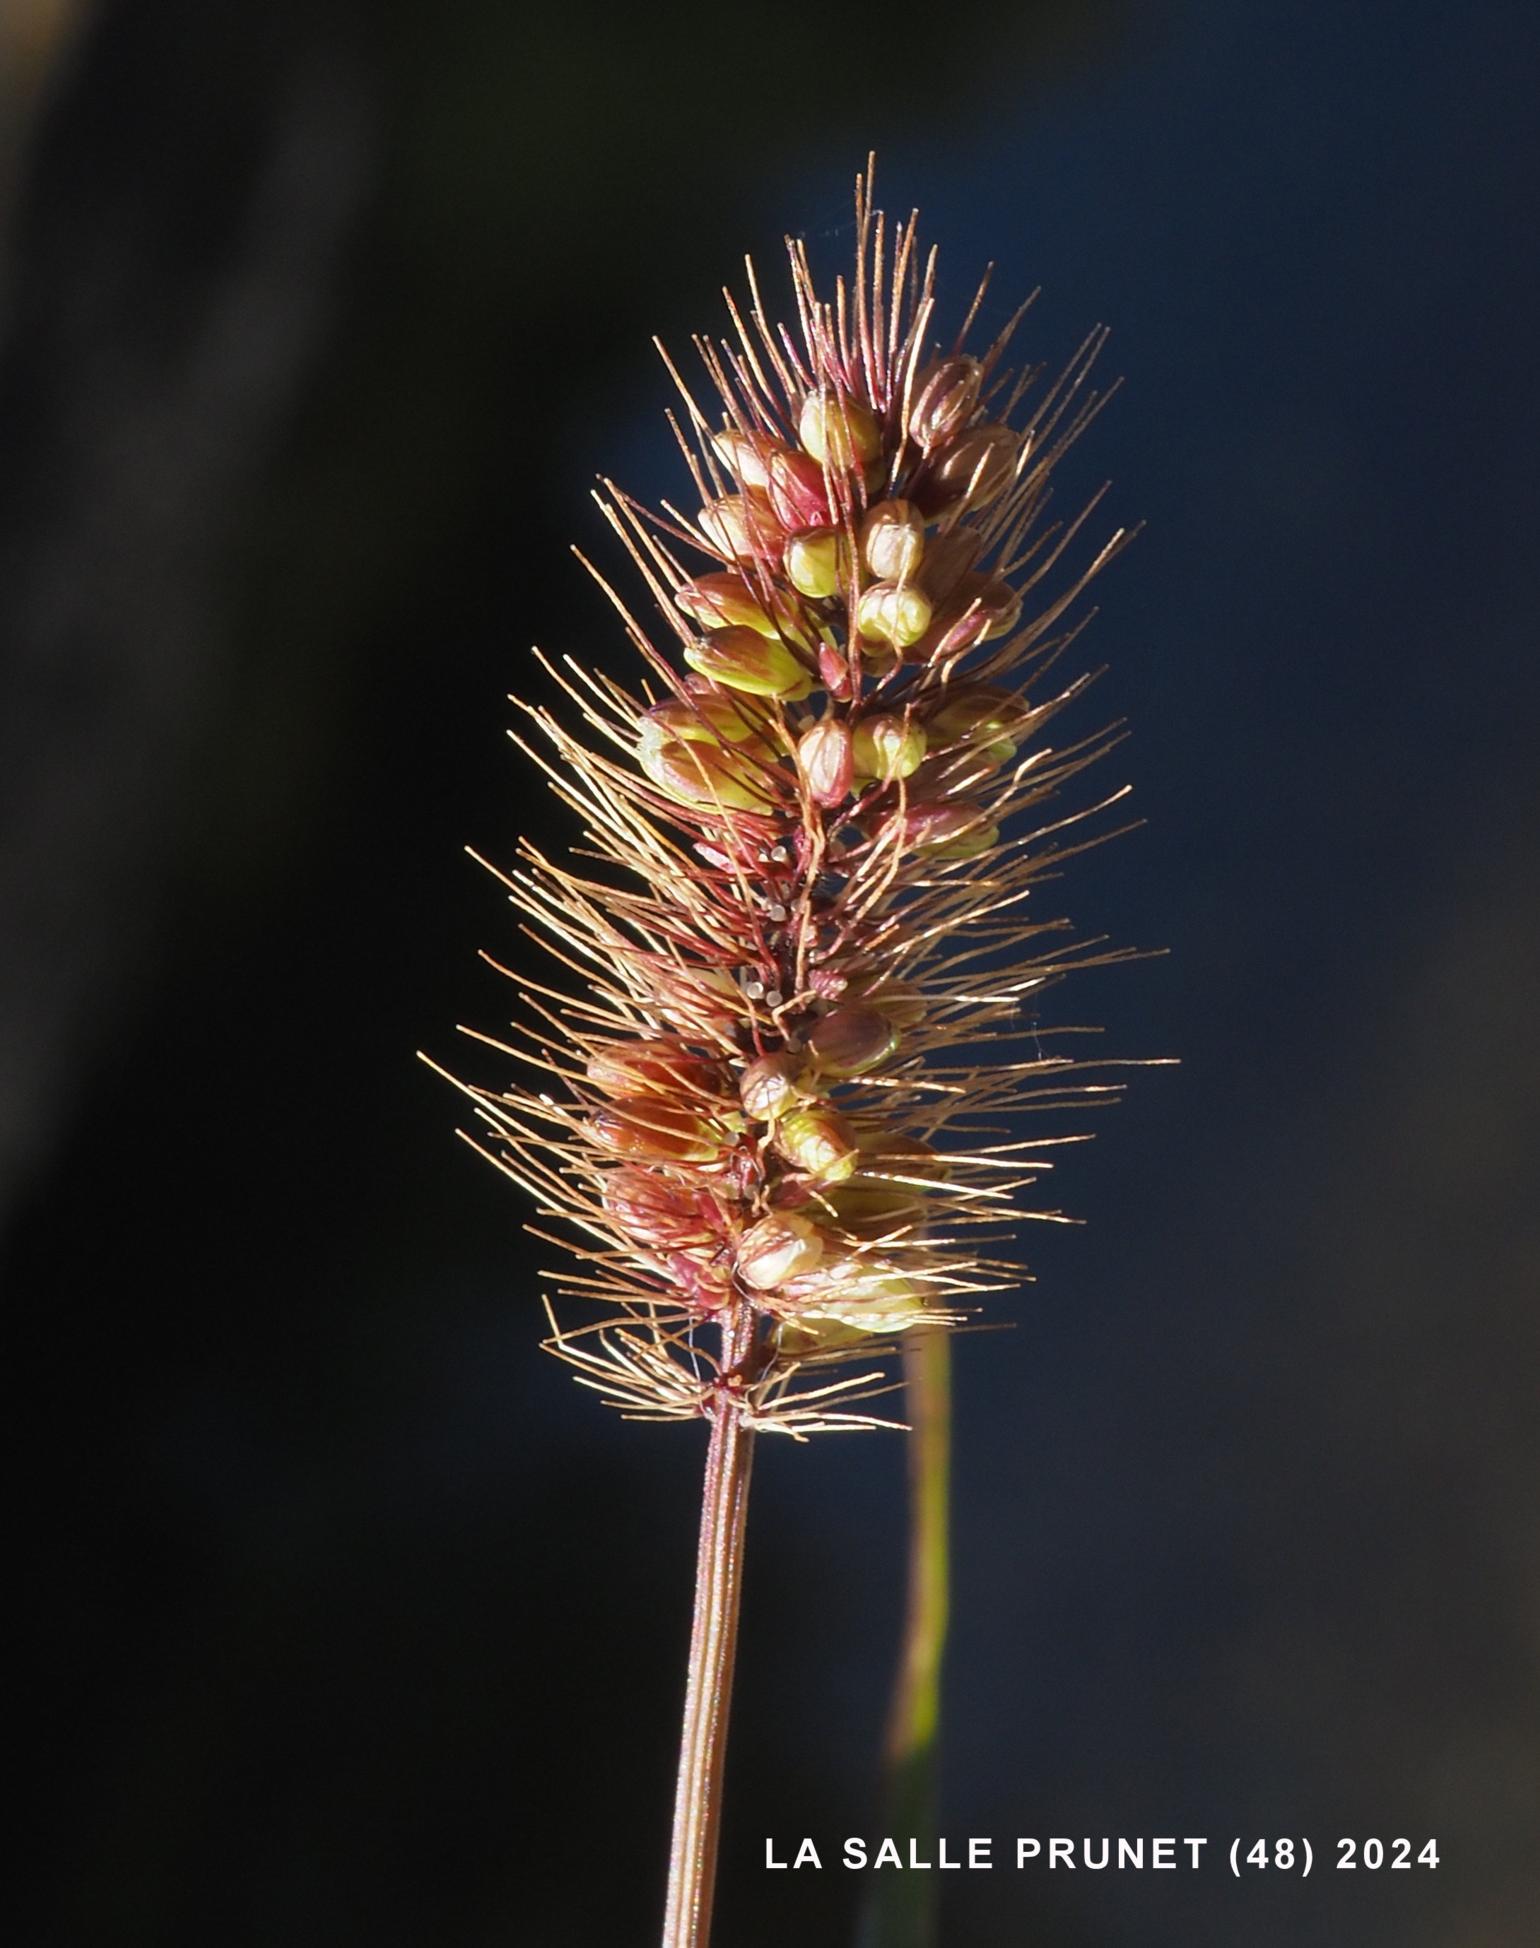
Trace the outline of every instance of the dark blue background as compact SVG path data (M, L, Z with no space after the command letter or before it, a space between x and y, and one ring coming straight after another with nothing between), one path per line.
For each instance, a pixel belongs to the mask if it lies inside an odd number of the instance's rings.
M451 1142L454 1107L411 1050L466 1064L452 1021L498 1028L508 998L472 952L517 953L506 912L457 847L503 856L549 813L501 732L532 641L621 667L624 647L564 548L606 546L584 492L600 469L649 496L682 491L647 336L712 328L744 247L772 274L783 227L836 269L850 248L848 181L874 139L888 208L920 203L954 298L995 258L995 316L1038 283L1029 349L1056 363L1101 319L1125 389L1068 469L1146 533L1106 578L1085 655L1110 667L1079 721L1126 715L1135 733L1113 758L1148 826L1075 864L1064 899L1085 928L1170 954L1051 994L1046 1018L1102 1021L1113 1052L1180 1056L1061 1161L1055 1195L1087 1228L1037 1228L1013 1330L960 1345L956 1600L945 1767L948 1832L1209 1834L1439 1838L1439 1872L1231 1881L1228 1874L956 1876L945 1939L990 1947L1524 1944L1537 1908L1535 1826L1536 710L1535 20L1529 8L1191 6L764 17L520 18L487 6L213 10L158 3L106 12L62 55L15 162L0 385L5 841L0 854L11 1462L26 1524L31 1848L11 1894L37 1944L646 1942L656 1926L692 1552L697 1434L619 1426L542 1359L518 1199ZM874 1762L901 1587L901 1448L880 1436L765 1451L757 1482L720 1918L724 1945L850 1940L849 1877L763 1874L762 1837L874 1831Z

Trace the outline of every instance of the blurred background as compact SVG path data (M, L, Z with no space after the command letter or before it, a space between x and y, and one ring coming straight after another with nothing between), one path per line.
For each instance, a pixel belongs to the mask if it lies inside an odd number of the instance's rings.
M1537 789L1536 16L1516 4L1291 7L1265 0L766 13L669 3L623 16L592 5L5 0L0 7L0 1261L19 1549L21 1862L5 1886L11 1939L44 1948L649 1942L658 1918L693 1551L700 1431L622 1426L543 1358L519 1197L452 1139L457 1104L412 1051L496 1077L452 1024L500 1029L512 997L474 952L523 957L507 907L461 845L503 860L550 803L502 736L534 641L623 669L626 650L566 546L614 555L586 492L601 469L648 497L682 491L651 332L684 347L752 248L779 300L783 229L836 269L851 250L850 179L874 143L886 207L921 205L955 301L998 259L989 325L1039 283L1028 349L1055 364L1101 319L1126 388L1066 471L1147 532L1107 578L1086 655L1110 665L1079 726L1126 714L1140 832L1078 863L1063 895L1078 922L1170 956L1049 994L1044 1019L1104 1022L1110 1053L1177 1055L1062 1163L1054 1193L1087 1227L1036 1229L1013 1331L960 1346L957 1589L945 1776L949 1833L1437 1836L1439 1871L1231 1880L1228 1874L949 1876L946 1939L973 1948L1520 1947L1540 1912L1537 1768ZM766 1448L757 1479L720 1915L723 1948L845 1948L855 1878L763 1873L763 1836L868 1834L901 1585L902 1447L878 1436Z

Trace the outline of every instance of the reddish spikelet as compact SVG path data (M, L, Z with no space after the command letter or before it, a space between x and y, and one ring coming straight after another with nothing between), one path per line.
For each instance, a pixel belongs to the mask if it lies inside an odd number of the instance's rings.
M535 1082L501 1093L471 1088L485 1127L479 1146L559 1224L584 1269L556 1274L561 1292L603 1307L594 1323L551 1327L549 1345L604 1397L635 1417L714 1417L724 1397L748 1426L793 1433L878 1424L856 1407L883 1384L879 1369L830 1373L916 1324L958 1324L1020 1271L988 1251L1052 1141L1001 1134L1006 1116L1116 1094L1067 1057L1043 1054L1022 1004L1049 981L1118 955L1071 943L1029 896L1072 850L1061 835L1099 805L1049 815L1057 794L1115 742L1115 728L1055 745L1046 733L1089 680L1050 675L1080 627L1071 606L1128 537L1118 530L1078 570L1061 567L1088 514L1046 525L1049 473L1104 402L1086 383L1104 334L1095 331L1055 381L1004 362L1022 312L981 352L964 350L988 275L953 341L937 343L934 251L921 262L915 218L891 228L858 180L855 275L821 300L801 242L788 242L798 329L770 322L750 263L747 312L728 297L733 338L696 344L714 396L704 411L671 366L685 406L682 445L700 512L648 511L608 483L601 503L675 643L663 648L600 576L646 669L639 694L568 659L551 671L588 727L586 743L544 709L525 707L550 750L525 748L584 826L581 869L525 845L506 881L514 903L577 987L523 984L532 1022L517 1029Z

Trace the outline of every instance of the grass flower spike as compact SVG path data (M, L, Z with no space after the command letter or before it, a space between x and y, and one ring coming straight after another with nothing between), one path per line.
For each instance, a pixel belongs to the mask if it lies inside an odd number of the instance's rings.
M1081 545L1090 506L1059 522L1047 518L1051 472L1103 402L1088 382L1100 331L1056 377L1009 363L1021 311L987 345L970 344L989 278L948 330L914 220L891 226L872 204L869 179L857 183L855 270L820 297L803 245L789 244L795 325L772 321L750 265L745 304L728 297L729 337L696 343L705 377L673 422L693 489L689 505L648 510L608 482L600 502L635 571L627 593L604 580L638 660L626 683L567 658L546 665L569 699L565 712L527 706L529 752L583 828L578 851L557 859L526 843L505 882L526 923L561 967L547 983L521 979L526 1013L506 1046L527 1079L506 1091L474 1089L482 1150L535 1200L541 1234L574 1250L548 1309L551 1348L600 1396L633 1418L708 1421L711 1439L665 1944L706 1942L752 1440L873 1426L887 1355L910 1333L959 1325L1022 1273L999 1249L1016 1202L1065 1133L1026 1137L1012 1119L1117 1092L1066 1055L1045 1053L1028 1004L1045 983L1115 954L1039 910L1038 887L1081 843L1076 826L1099 805L1060 796L1114 742L1116 728L1057 737L1057 721L1090 679L1059 674L1084 587L1127 538Z

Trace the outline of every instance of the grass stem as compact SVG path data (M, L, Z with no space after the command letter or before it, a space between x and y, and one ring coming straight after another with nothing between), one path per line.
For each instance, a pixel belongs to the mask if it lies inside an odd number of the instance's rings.
M951 1345L946 1329L920 1326L904 1336L906 1415L911 1429L908 1439L910 1536L905 1624L887 1731L883 1832L934 1846L939 1818L939 1741L942 1670L949 1615L949 1519L951 1438ZM875 1875L861 1933L862 1948L935 1948L939 1937L938 1876L931 1872Z
M707 1948L710 1934L731 1692L738 1629L745 1528L754 1436L729 1385L724 1384L718 1395L707 1454L697 1560L695 1600L675 1805L663 1948ZM745 1306L742 1318L725 1336L723 1375L732 1375L750 1353L753 1331L752 1311Z

